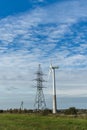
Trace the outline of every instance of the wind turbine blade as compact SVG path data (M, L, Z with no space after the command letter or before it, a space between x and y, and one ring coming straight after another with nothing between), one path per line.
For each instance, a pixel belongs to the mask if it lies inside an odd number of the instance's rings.
M52 69L52 62L50 65L50 69Z
M51 72L51 68L49 68L48 77L48 82L50 77Z

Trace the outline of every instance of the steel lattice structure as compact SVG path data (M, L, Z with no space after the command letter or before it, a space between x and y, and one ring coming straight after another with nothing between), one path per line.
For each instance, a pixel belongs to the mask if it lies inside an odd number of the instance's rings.
M20 109L23 110L23 106L24 102L22 100L21 102Z
M35 79L37 84L35 87L37 88L37 90L36 94L34 107L39 111L40 110L42 110L46 108L46 104L44 95L43 90L43 82L45 82L44 78L43 80L43 75L44 75L41 69L41 65L39 63L38 71L36 73L37 78Z

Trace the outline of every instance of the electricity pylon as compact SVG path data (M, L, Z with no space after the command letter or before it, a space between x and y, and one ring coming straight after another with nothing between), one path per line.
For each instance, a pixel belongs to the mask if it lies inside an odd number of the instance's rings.
M44 78L43 80L43 75L44 75L41 69L41 65L39 63L38 71L36 72L36 76L37 76L35 80L36 80L37 85L35 86L37 89L35 100L34 108L35 106L36 110L40 111L38 110L42 110L46 108L46 104L44 95L43 90L43 82L45 82Z
M23 106L24 102L22 100L21 102L20 109L23 110Z

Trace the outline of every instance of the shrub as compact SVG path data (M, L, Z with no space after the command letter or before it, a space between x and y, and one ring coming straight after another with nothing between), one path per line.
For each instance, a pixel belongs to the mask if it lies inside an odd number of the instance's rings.
M0 113L3 113L5 111L1 110L0 109Z
M77 109L74 107L70 107L70 108L65 110L65 114L72 115L77 115Z

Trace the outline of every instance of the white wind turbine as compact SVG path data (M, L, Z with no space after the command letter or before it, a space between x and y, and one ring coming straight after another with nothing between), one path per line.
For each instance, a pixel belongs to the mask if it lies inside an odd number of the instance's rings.
M56 66L52 66L52 63L50 66L49 76L51 72L52 73L53 85L53 113L55 114L57 112L57 108L56 95L56 84L55 73L55 69L58 69L60 67Z

